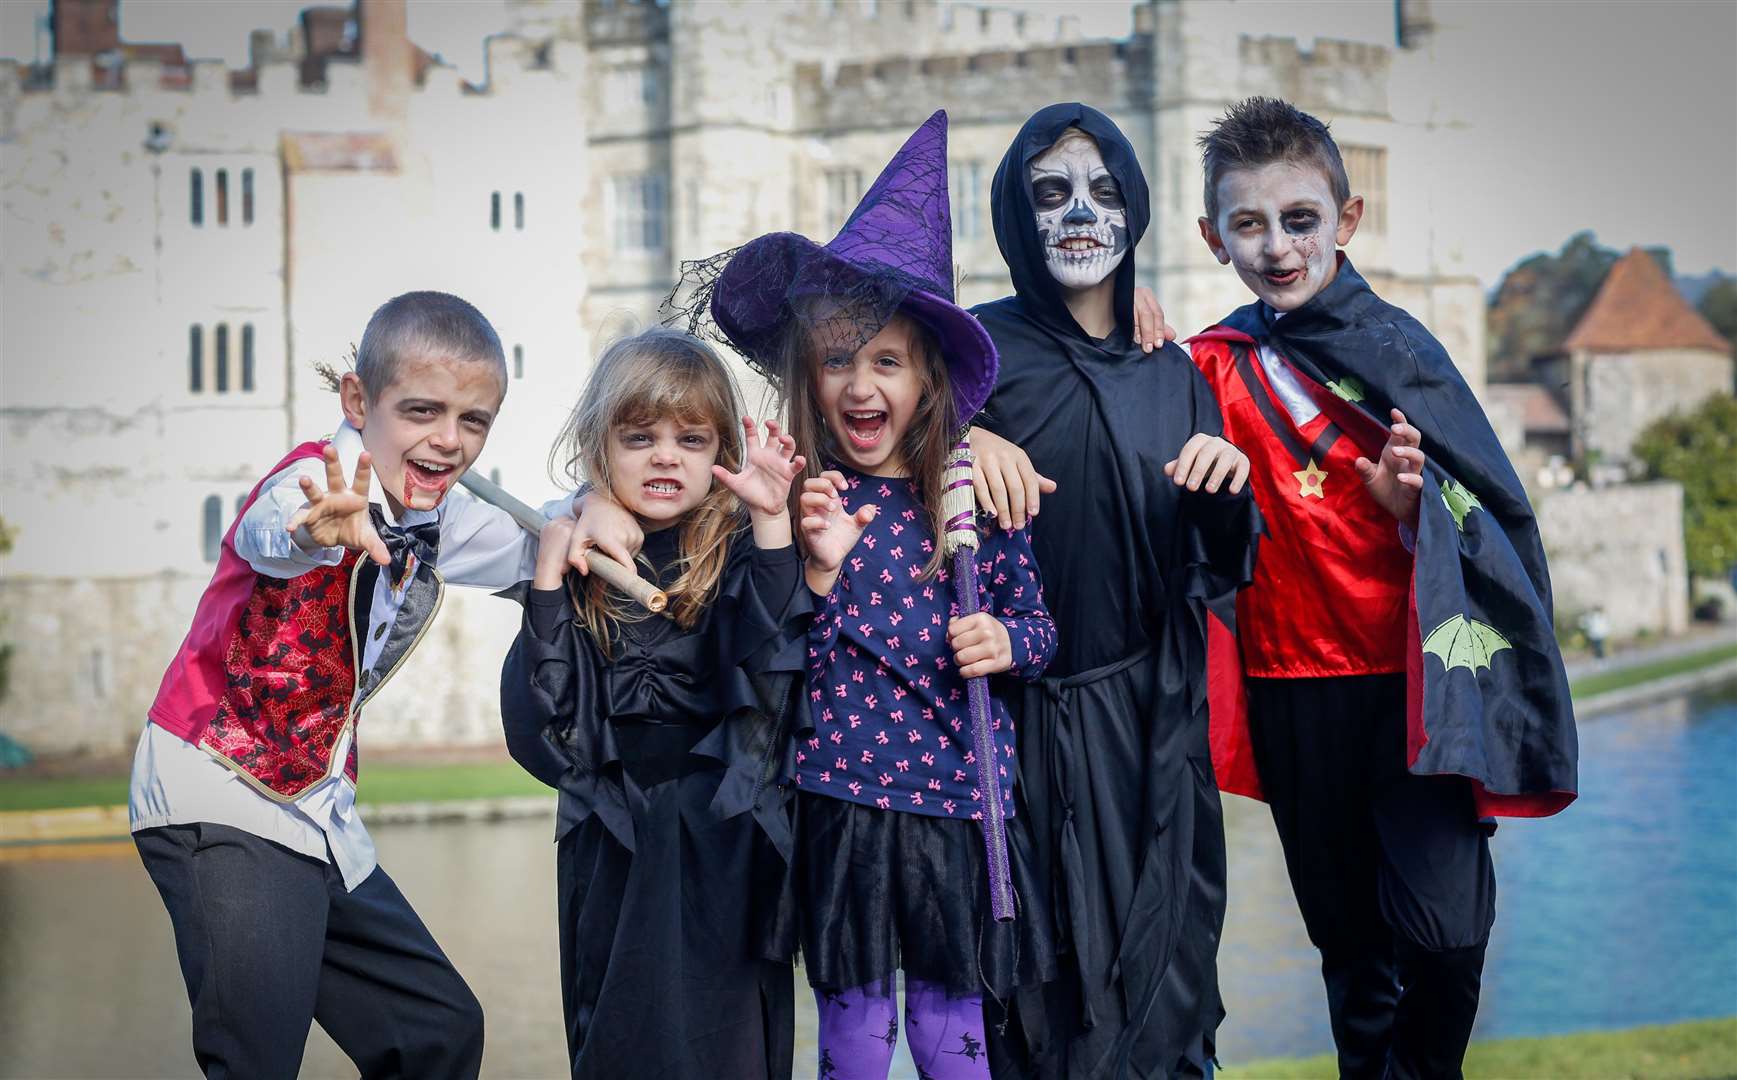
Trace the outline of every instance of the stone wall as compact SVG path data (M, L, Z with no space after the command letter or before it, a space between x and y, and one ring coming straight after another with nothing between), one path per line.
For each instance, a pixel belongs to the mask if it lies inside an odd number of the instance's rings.
M1613 639L1642 634L1681 634L1689 626L1688 583L1684 545L1682 488L1672 481L1591 489L1582 486L1540 495L1536 506L1539 527L1549 560L1557 625L1571 627L1580 615L1601 604L1608 618Z
M1733 361L1730 356L1703 349L1663 349L1621 354L1579 352L1572 355L1572 412L1577 454L1595 454L1603 465L1631 465L1633 444L1648 425L1673 413L1691 412L1710 396L1733 392Z

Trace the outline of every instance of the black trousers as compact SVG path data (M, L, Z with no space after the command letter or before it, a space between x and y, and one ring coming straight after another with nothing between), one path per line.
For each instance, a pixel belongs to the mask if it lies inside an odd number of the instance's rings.
M142 859L167 907L192 1008L194 1052L207 1078L294 1078L299 1072L310 1023L316 1019L365 1077L476 1078L484 1049L481 1006L392 880L379 867L352 892L346 892L338 869L231 826L200 823L147 829L133 835Z
M1405 764L1405 676L1399 675L1248 680L1249 721L1257 769L1285 853L1287 869L1310 939L1321 952L1331 1022L1342 1077L1458 1077L1476 1013L1485 948L1494 917L1495 885L1486 832L1476 820L1470 785L1459 777L1413 777Z

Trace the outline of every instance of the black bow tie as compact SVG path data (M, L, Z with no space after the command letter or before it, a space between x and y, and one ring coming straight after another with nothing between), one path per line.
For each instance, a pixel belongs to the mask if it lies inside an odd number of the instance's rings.
M417 525L392 525L387 523L382 508L377 504L371 504L369 508L372 522L377 533L385 544L391 556L390 581L394 590L401 589L411 569L411 556L420 562L433 563L437 556L440 529L438 519Z

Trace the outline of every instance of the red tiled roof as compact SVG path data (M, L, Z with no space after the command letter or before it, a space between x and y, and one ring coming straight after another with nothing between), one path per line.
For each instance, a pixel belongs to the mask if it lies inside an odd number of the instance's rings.
M1564 351L1627 352L1646 349L1695 348L1731 354L1731 344L1679 294L1656 260L1637 247L1615 262L1592 303L1563 344Z

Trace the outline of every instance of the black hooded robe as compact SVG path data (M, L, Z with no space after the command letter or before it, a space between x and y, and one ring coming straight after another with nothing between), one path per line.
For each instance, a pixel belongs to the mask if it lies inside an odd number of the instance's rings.
M1250 581L1259 519L1250 495L1186 493L1161 472L1193 434L1221 430L1216 400L1188 357L1174 345L1146 355L1131 338L1135 246L1149 221L1148 191L1131 145L1107 117L1081 104L1049 106L1028 120L999 166L992 189L994 225L1017 295L974 308L1001 353L997 391L977 422L1022 447L1059 489L1045 498L1032 538L1058 632L1059 652L1040 685L1008 692L1020 733L1019 809L1031 826L1041 880L1050 880L1060 979L1019 996L1015 1028L992 1040L997 1076L1162 1077L1200 1073L1223 1015L1215 961L1225 908L1226 859L1221 810L1208 743L1205 630L1208 608L1229 622L1236 589ZM1031 199L1029 164L1071 126L1094 136L1126 202L1130 248L1115 275L1116 331L1100 342L1079 329L1044 262Z

